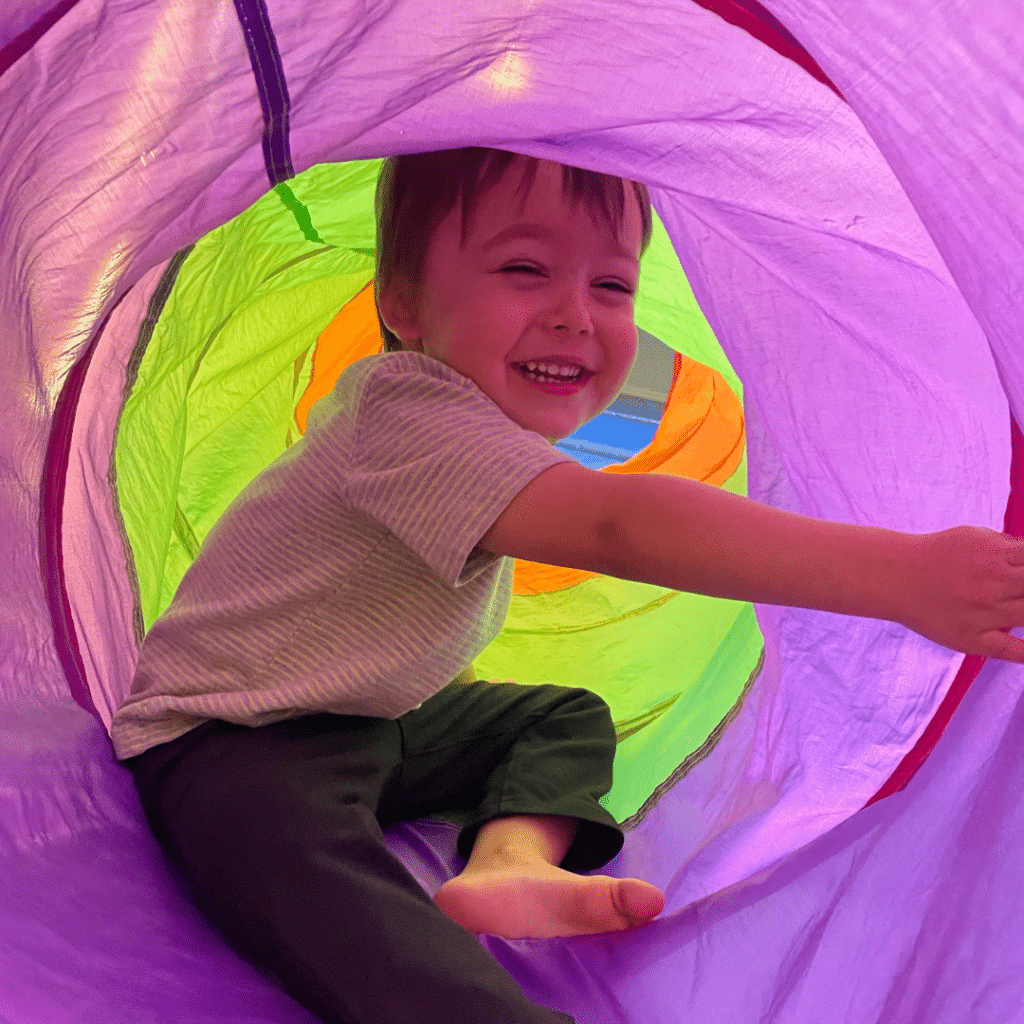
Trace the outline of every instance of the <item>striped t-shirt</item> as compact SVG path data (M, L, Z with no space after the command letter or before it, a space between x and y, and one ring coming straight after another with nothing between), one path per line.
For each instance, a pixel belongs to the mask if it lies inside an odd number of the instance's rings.
M394 352L359 359L342 374L332 392L313 406L305 435L247 487L212 528L171 603L145 637L130 694L115 714L110 730L117 758L124 759L176 738L212 718L254 727L317 712L398 718L449 683L494 639L504 623L510 600L514 561L477 548L477 542L517 493L543 470L570 459L537 433L518 426L468 378L441 362L416 352Z

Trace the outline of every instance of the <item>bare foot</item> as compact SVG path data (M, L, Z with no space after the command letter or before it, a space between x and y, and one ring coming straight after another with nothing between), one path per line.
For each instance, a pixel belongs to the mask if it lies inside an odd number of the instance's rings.
M530 858L499 852L444 884L435 895L434 901L447 916L470 931L510 938L548 938L627 930L646 923L664 909L664 897L656 887L638 879L619 879L606 876L585 876L566 871L539 858Z

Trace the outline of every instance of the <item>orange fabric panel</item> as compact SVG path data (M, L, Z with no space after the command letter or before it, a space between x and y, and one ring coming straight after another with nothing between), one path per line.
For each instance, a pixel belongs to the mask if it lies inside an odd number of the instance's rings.
M744 417L740 401L720 373L677 352L674 359L673 380L660 423L650 445L624 463L602 468L601 472L624 473L660 473L680 476L720 486L736 471L742 460L745 441ZM302 432L312 403L327 394L345 368L359 358L382 351L383 345L376 314L372 281L345 305L319 338L314 351L310 383L296 407L295 419ZM599 574L516 559L513 592L517 595L549 593L566 589Z
M742 460L745 441L744 419L741 403L720 373L681 354L675 353L673 380L659 426L650 444L624 463L604 467L599 471L614 473L659 473L680 476L720 486L735 472ZM540 594L566 589L598 574L518 560L515 567L514 594Z
M383 344L375 306L373 280L347 302L319 337L314 350L310 381L295 410L295 419L300 431L304 433L309 410L315 402L330 392L338 378L347 366L363 357L381 352Z

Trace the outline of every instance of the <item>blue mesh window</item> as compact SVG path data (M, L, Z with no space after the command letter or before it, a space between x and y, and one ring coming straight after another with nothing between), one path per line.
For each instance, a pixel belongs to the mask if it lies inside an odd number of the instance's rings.
M611 464L623 462L645 448L653 438L664 408L656 402L628 395L621 395L603 413L584 424L573 434L556 443L555 447L571 456L588 468L598 469Z

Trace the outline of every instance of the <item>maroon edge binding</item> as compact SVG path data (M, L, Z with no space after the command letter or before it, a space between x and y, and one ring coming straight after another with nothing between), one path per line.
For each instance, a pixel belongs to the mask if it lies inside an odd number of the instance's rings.
M782 55L798 64L816 79L829 87L843 100L842 94L816 62L787 30L755 0L693 0L701 7L717 15L729 23L748 32L752 36Z
M63 569L63 543L62 528L66 482L74 420L83 385L96 345L109 319L109 312L87 346L84 354L69 372L55 406L43 467L39 513L39 558L41 575L53 625L55 647L72 697L84 709L89 712L102 724L102 720L92 700L71 613Z
M72 430L78 401L96 343L106 324L106 319L69 375L56 404L44 465L40 506L40 567L54 627L55 644L72 695L78 704L101 721L90 695L63 577L62 518ZM812 58L788 32L780 31L774 19L754 0L695 0L699 5L745 31L800 66L843 98L841 93ZM920 739L866 806L904 789L934 747L986 659L973 655L966 657L951 688ZM1024 438L1011 416L1012 446L1011 490L1003 531L1013 536L1024 536L1024 505L1019 498L1024 474ZM29 50L79 0L64 0L0 51L0 75Z
M966 693L978 674L986 659L978 655L968 655L941 704L916 744L905 756L888 780L864 806L868 806L904 789L934 748ZM1024 502L1020 499L1024 480L1024 437L1011 413L1011 435L1012 449L1010 479L1011 487L1004 522L1003 532L1014 537L1024 536Z
M866 803L866 807L904 789L933 750L967 691L987 659L977 655L967 655L945 697L915 745L904 757L886 782ZM755 0L694 0L697 4L747 32L784 56L798 63L817 79L830 87L842 98L841 94L816 63L787 31ZM1024 536L1024 503L1021 499L1021 492L1024 487L1024 437L1011 414L1012 459L1011 464L1011 489L1004 521L1003 532L1014 537Z
M24 31L0 49L0 77L43 36L48 30L77 4L80 0L62 0L54 8L40 18L29 28Z

